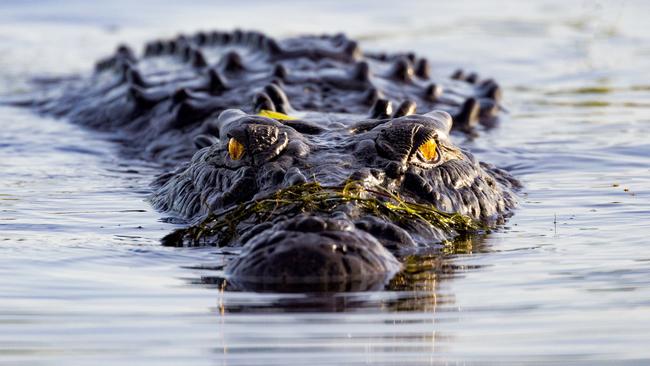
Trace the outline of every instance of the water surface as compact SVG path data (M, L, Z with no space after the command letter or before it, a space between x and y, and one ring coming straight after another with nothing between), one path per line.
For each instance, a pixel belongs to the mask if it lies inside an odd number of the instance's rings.
M19 109L0 106L0 364L19 365L153 364L157 365L494 364L650 364L650 226L650 27L646 25L650 7L643 1L566 2L562 1L434 4L377 1L356 3L304 2L197 3L192 6L146 1L135 4L121 0L102 4L67 0L63 1L8 1L0 5L0 95L29 90L31 78L88 73L94 60L111 52L120 41L138 46L146 39L211 28L255 28L279 37L306 32L346 31L367 49L413 50L434 60L434 70L446 75L459 66L497 79L505 86L508 113L497 128L481 132L475 140L456 135L456 141L486 160L511 170L524 184L520 206L506 226L496 232L458 244L457 252L438 257L420 258L417 273L393 279L385 291L313 295L235 292L224 290L220 268L228 254L212 248L182 249L161 247L158 239L174 228L146 204L147 185L160 169L152 163L126 159L109 136Z

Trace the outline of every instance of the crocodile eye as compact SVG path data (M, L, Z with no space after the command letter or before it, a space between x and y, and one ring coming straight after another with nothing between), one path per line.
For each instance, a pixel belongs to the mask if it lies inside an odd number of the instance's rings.
M245 151L245 149L243 145L238 141L234 138L230 137L228 144L228 153L231 159L234 160L240 160L243 155Z
M418 149L424 158L428 161L432 161L436 160L438 155L437 148L437 144L435 140L433 139L429 139L418 148Z

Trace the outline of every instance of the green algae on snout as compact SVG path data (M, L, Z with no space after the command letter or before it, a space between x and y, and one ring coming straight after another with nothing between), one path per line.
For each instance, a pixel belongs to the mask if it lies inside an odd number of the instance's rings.
M375 216L398 224L410 222L414 220L425 222L448 233L472 233L485 229L482 224L466 216L456 213L447 213L439 210L433 205L407 202L395 194L380 188L369 189L357 182L349 182L342 186L323 186L317 182L311 182L285 188L265 198L243 203L233 208L216 213L209 214L198 223L187 228L177 230L165 237L163 243L169 246L194 246L209 245L224 246L237 236L237 227L241 222L259 223L272 221L276 217L291 216L301 213L319 213L326 214L334 212L340 206L351 203L360 213Z

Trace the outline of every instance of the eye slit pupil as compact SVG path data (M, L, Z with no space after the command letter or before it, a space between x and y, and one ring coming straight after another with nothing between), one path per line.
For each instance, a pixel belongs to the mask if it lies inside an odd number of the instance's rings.
M435 140L433 139L429 139L429 140L422 144L418 149L422 155L427 161L431 161L436 159L438 154L437 153L437 144Z
M245 151L245 149L243 145L238 141L234 138L230 137L228 144L228 151L229 157L233 160L240 160L243 155Z

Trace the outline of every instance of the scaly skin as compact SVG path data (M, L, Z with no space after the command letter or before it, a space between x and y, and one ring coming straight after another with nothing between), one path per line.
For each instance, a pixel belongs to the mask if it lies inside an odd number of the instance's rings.
M508 173L476 160L471 154L456 147L447 137L452 124L450 115L443 111L434 111L421 115L394 116L386 119L357 119L352 115L338 116L330 114L306 113L304 119L285 121L247 114L239 110L226 110L213 122L218 141L196 153L190 162L157 180L152 202L158 209L189 218L204 218L193 230L183 230L167 239L171 245L198 244L244 246L244 253L229 265L228 272L236 278L267 282L337 281L382 273L391 273L399 268L395 255L411 253L418 248L425 248L474 228L470 225L452 224L447 227L416 216L404 221L384 213L370 210L363 203L369 200L400 203L395 199L449 213L458 213L486 226L493 226L503 221L517 201L513 192L518 184ZM318 204L306 208L286 201L292 196L276 194L300 187L307 187L316 181L322 187L351 187L360 193L347 195L345 200L334 188L316 192ZM268 199L273 204L274 194L278 203L260 213L234 219L227 216L235 209ZM436 142L437 157L433 162L426 159L418 147L432 139ZM243 143L245 153L236 161L228 152L228 144L232 137ZM213 230L225 217L236 230ZM317 132L308 127L309 133L300 133L299 129L314 125L320 127Z
M257 32L205 33L148 43L139 59L130 48L121 45L113 56L99 62L92 77L52 84L44 96L28 103L43 112L63 116L86 126L120 133L125 145L145 157L177 168L154 181L153 205L159 210L194 221L194 225L165 239L170 245L201 244L243 246L242 254L227 266L231 279L245 283L311 283L361 281L389 276L400 269L398 256L445 241L467 230L500 224L515 206L517 181L504 171L476 160L471 154L455 146L448 137L452 129L468 132L478 123L493 121L498 115L501 90L494 81L458 71L452 77L432 79L428 61L413 54L364 54L356 43L342 35L297 37L279 41ZM286 201L286 193L318 186L318 203L306 205ZM272 211L250 213L232 220L232 214L274 198L279 201ZM230 220L228 229L218 229L225 219Z
M259 33L235 31L231 33L199 33L191 37L180 36L173 40L152 42L146 45L143 56L138 59L130 48L121 45L114 55L98 63L94 74L87 78L49 86L49 96L33 103L40 111L68 118L77 123L99 129L123 132L124 141L148 158L173 165L188 159L197 149L211 143L211 121L224 109L238 108L251 114L263 108L290 114L294 109L335 113L366 113L372 108L373 117L385 117L402 110L425 113L434 109L446 110L454 117L454 128L466 130L480 121L486 122L495 117L501 92L499 86L491 79L479 80L476 74L465 75L459 70L451 78L431 79L428 61L413 54L381 54L363 55L357 43L342 35L298 37L279 41Z

